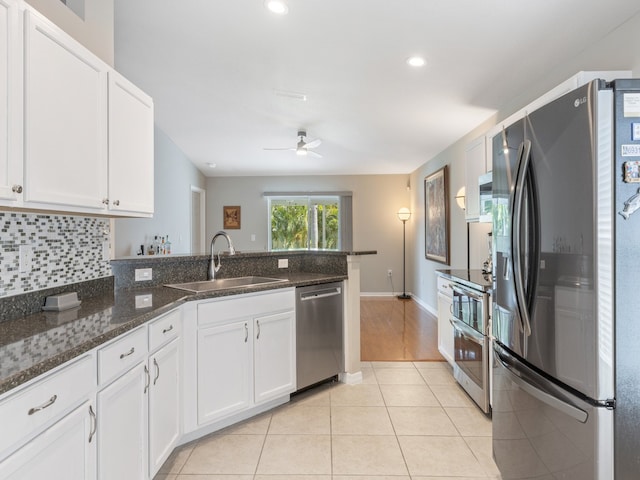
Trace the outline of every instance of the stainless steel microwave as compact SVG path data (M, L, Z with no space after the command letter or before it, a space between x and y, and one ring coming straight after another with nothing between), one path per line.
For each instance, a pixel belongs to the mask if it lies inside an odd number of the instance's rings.
M492 171L484 174L479 177L479 222L492 222Z

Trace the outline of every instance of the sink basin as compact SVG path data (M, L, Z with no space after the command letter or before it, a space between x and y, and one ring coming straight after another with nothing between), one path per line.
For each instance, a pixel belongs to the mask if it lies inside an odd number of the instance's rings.
M268 277L254 276L246 276L244 277L227 278L176 284L169 284L164 286L189 291L194 293L205 292L232 288L249 287L273 283L277 283L286 282L286 279L281 279Z

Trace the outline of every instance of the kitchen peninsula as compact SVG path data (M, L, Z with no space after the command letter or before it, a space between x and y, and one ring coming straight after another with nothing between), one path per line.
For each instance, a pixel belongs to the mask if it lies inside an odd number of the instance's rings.
M291 382L290 368L295 369L295 359L284 346L295 339L294 287L342 281L345 298L343 306L344 318L345 371L340 377L343 382L356 383L361 380L359 353L359 256L376 252L297 252L223 254L219 278L249 275L267 275L285 280L275 283L192 294L163 285L205 279L209 255L128 258L111 261L113 276L62 288L79 292L81 306L61 312L32 311L19 316L20 307L33 309L37 301L30 297L61 293L60 288L14 296L0 301L3 318L14 317L0 323L0 419L10 432L0 443L0 474L27 466L40 451L54 447L47 435L63 431L61 425L71 421L67 434L97 439L98 468L141 468L139 478L152 478L172 450L177 445L288 401L289 394L295 391L295 374ZM211 416L189 417L192 405L201 405L208 388L235 393L236 384L207 386L202 379L183 365L198 364L197 349L183 347L186 341L198 342L199 335L230 331L236 321L245 344L254 337L252 350L248 351L246 371L251 373L250 384L239 385L238 393L252 395L244 404ZM281 382L280 371L269 369L259 377L261 365L269 364L273 356L277 364L283 359L290 370L283 373L289 382L285 389L271 388L272 382ZM67 445L65 455L92 471L84 443L82 453ZM128 429L131 424L140 424L141 436L121 439L116 430ZM151 279L135 282L135 270L152 269ZM278 268L278 260L287 259L287 268ZM219 312L203 320L201 312ZM231 370L238 365L231 363L223 367ZM224 323L220 313L232 323ZM127 446L117 447L122 440Z

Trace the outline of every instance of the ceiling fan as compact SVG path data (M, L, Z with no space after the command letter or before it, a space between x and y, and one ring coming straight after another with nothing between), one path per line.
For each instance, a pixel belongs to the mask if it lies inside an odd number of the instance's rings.
M308 155L313 156L317 158L321 158L323 156L311 150L317 147L322 143L322 139L317 139L306 142L306 131L302 130L297 131L298 141L295 148L264 148L264 150L282 150L295 151L297 155L304 156Z

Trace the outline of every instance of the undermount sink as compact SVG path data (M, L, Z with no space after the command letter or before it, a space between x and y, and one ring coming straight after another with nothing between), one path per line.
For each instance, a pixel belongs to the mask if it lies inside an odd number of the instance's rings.
M249 287L266 284L286 282L288 280L284 279L258 276L244 276L246 277L241 277L218 279L166 285L167 287L189 291L195 293L242 287Z

